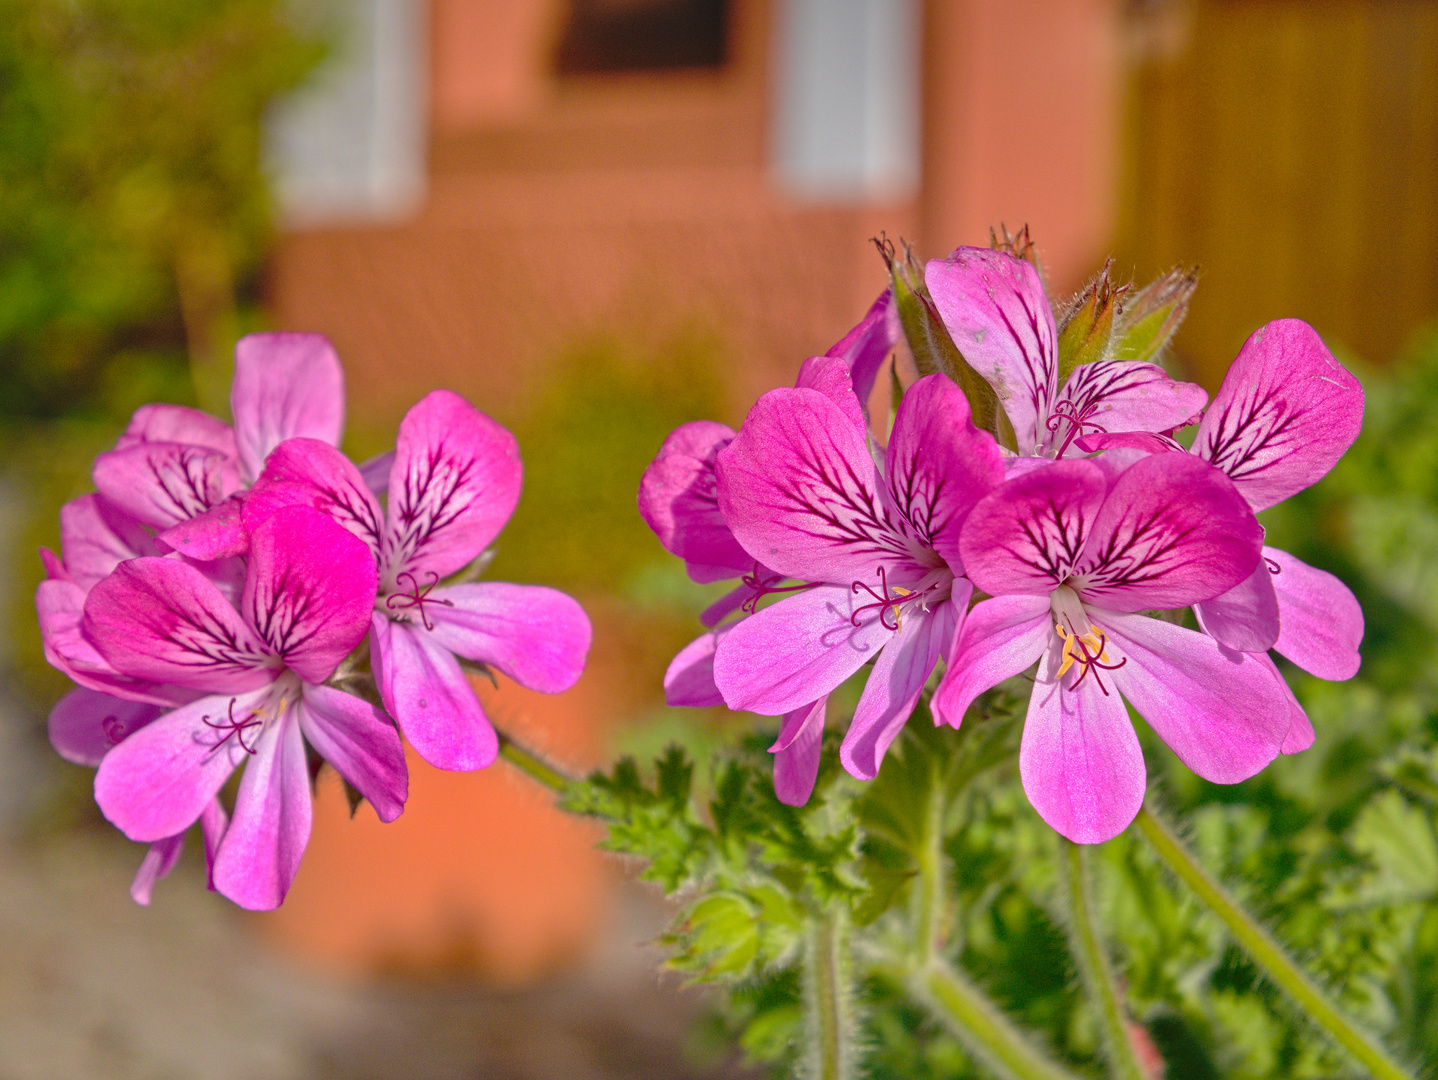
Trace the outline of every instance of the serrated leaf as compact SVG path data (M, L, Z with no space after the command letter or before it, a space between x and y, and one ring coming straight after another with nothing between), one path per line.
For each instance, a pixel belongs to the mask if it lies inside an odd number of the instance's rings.
M1438 895L1438 843L1426 812L1412 805L1397 790L1389 789L1370 801L1354 822L1349 838L1354 849L1371 861L1375 872L1359 889L1359 901L1392 903L1407 900L1426 900Z

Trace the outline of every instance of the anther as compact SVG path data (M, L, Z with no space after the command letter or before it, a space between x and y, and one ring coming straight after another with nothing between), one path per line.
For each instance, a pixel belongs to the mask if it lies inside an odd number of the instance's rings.
M862 590L875 598L875 602L867 604L855 609L851 615L851 624L856 627L860 627L859 616L862 612L878 607L880 621L885 628L896 631L901 627L900 612L902 605L921 595L899 586L890 587L887 582L886 569L882 564L877 570L881 583L882 595L866 583L859 581L853 581L850 592L856 595ZM892 625L888 620L891 614L893 619Z
M1091 429L1095 433L1106 433L1106 429L1101 424L1087 419L1096 409L1097 403L1090 403L1080 412L1072 402L1066 400L1056 403L1046 423L1049 432L1057 433L1060 423L1067 421L1070 425L1063 442L1054 457L1061 458L1071 443L1085 434L1085 429Z
M1074 690L1091 674L1102 693L1108 697L1108 691L1098 674L1098 670L1116 670L1126 664L1128 658L1124 657L1112 663L1106 652L1106 635L1095 626L1090 626L1090 633L1080 636L1071 634L1060 624L1054 626L1064 643L1061 665L1056 677L1060 680L1073 664L1077 663L1082 671L1069 689Z

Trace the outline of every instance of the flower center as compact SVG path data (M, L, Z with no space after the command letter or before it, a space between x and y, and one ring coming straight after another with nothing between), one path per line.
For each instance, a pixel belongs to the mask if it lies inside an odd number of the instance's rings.
M1077 592L1067 583L1055 589L1050 598L1051 611L1055 620L1055 629L1063 643L1060 667L1055 677L1060 683L1064 675L1076 664L1081 668L1080 674L1068 689L1075 690L1090 674L1105 697L1109 694L1099 674L1100 670L1115 670L1125 665L1128 658L1121 658L1115 663L1108 654L1106 635L1090 621Z
M851 625L860 627L860 614L877 608L882 625L889 630L898 631L901 627L901 614L904 606L919 603L926 608L929 604L943 598L937 595L942 585L936 580L941 571L932 571L912 588L888 584L886 567L881 565L877 569L881 589L876 590L866 582L854 581L851 585L851 592L856 595L862 591L874 598L874 602L855 608L851 614ZM941 574L951 580L953 575L945 569Z
M254 740L258 740L258 732L250 736L251 742L246 742L246 733L263 726L263 719L253 712L242 712L238 719L235 714L238 698L230 697L227 716L213 719L208 714L201 717L203 724L219 734L218 740L210 745L210 755L218 752L232 737L246 754L253 755L256 751Z
M413 573L406 571L399 574L396 580L397 586L402 586L406 578L411 582L407 590L393 593L385 597L385 607L391 613L412 611L417 610L420 619L426 630L433 631L434 627L425 609L426 603L450 607L455 606L452 600L433 598L428 595L438 584L440 579L437 573L431 571L427 573L432 580L421 586L417 578ZM408 615L400 615L402 619L408 621Z
M1071 401L1063 400L1055 405L1046 423L1049 432L1056 433L1065 421L1068 425L1063 441L1054 457L1061 458L1071 443L1085 434L1085 429L1090 429L1097 433L1103 433L1107 430L1096 422L1088 419L1096 410L1097 402L1090 402L1081 409L1077 408Z

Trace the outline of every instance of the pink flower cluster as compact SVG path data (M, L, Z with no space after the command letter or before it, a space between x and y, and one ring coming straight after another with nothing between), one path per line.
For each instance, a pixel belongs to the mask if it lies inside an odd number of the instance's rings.
M129 838L151 844L131 890L145 904L155 882L172 868L190 825L201 824L212 887L248 909L278 907L295 874L311 828L311 786L321 761L328 763L389 822L404 810L409 785L401 733L423 759L440 768L469 770L492 763L498 739L464 674L461 660L488 665L532 688L558 693L579 678L590 642L590 622L574 599L548 588L446 580L477 561L519 501L522 465L511 434L451 391L434 391L408 411L392 452L358 467L339 451L344 409L343 371L328 341L314 334L255 334L238 343L232 397L233 427L196 409L146 405L92 471L97 492L70 502L61 513L62 556L42 551L48 575L36 595L47 660L78 683L49 717L52 743L67 760L97 767L95 795L102 812ZM225 809L220 790L243 767L231 810Z
M802 805L814 789L827 696L865 664L873 665L841 747L841 763L855 778L870 779L942 663L930 704L936 722L958 727L974 698L1005 680L1035 669L1020 751L1021 781L1034 808L1059 833L1084 843L1104 841L1125 829L1142 804L1147 772L1126 701L1194 773L1231 784L1314 742L1313 728L1269 656L1270 648L1322 679L1349 679L1358 669L1363 616L1351 592L1333 576L1267 546L1256 515L1326 475L1359 433L1363 390L1304 322L1283 319L1257 330L1240 351L1215 399L1150 363L1105 360L1078 365L1061 385L1055 317L1032 263L1000 251L962 248L927 265L926 279L936 310L965 360L991 385L1015 435L1011 450L974 426L965 394L943 374L929 374L907 387L885 444L870 430L864 407L880 364L903 335L889 293L829 355L805 362L796 387L764 394L738 431L700 421L674 431L643 478L638 503L647 522L698 582L740 577L739 587L704 614L708 631L677 655L665 679L670 704L727 707L784 718L774 747L776 793L787 804ZM1174 431L1198 422L1191 452L1172 439ZM1191 607L1198 630L1179 625Z

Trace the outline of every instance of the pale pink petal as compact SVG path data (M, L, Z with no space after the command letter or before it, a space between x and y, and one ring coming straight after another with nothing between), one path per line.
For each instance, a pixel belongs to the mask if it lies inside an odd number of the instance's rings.
M773 780L776 796L781 803L795 807L805 805L813 791L820 761L827 700L826 696L817 701L786 714L779 737L769 751L774 755Z
M1067 579L1081 556L1104 499L1105 475L1097 465L1083 460L1065 460L1017 474L983 498L969 515L961 536L960 549L965 573L979 590L994 596L1015 593L1046 596Z
M242 907L252 910L271 910L281 905L297 870L311 832L312 802L305 748L294 706L267 722L241 779L232 819L219 846L213 869L214 889Z
M1052 311L1035 267L1026 260L986 248L960 247L945 260L931 260L926 267L926 284L947 329L965 360L992 385L1015 430L1020 453L1032 453L1049 433L1039 428L1049 416L1057 389L1057 336Z
M665 700L668 705L676 707L706 708L724 705L724 700L714 681L714 655L720 640L735 624L703 633L678 653L671 662L664 677Z
M1361 661L1358 649L1364 633L1363 612L1351 590L1332 574L1309 565L1282 550L1265 547L1262 554L1278 568L1271 578L1280 611L1280 631L1275 647L1278 652L1309 673L1325 679L1343 681L1357 674Z
M1316 733L1306 712L1298 701L1291 688L1267 654L1259 654L1256 658L1269 668L1282 689L1288 702L1290 723L1288 731L1280 748L1280 753L1286 755L1297 753L1310 748L1316 740Z
M395 575L404 571L443 578L465 566L483 551L507 522L518 501L522 472L517 444L510 432L449 390L435 390L410 409L400 426L388 494L385 583L387 590L395 584Z
M60 510L62 547L65 569L78 585L87 590L110 573L118 563L132 558L159 555L151 533L137 520L97 494L88 494L66 503Z
M844 768L854 777L868 781L876 775L886 751L909 718L928 679L954 635L967 600L967 595L942 603L928 612L910 611L903 616L900 630L881 651L869 676L841 746L840 759Z
M1024 671L1041 657L1054 635L1048 599L1040 596L1008 595L981 601L967 615L951 648L946 671L932 699L931 706L936 721L959 727L968 707L981 693Z
M244 520L247 529L253 529L284 506L302 503L330 516L366 543L376 558L380 556L384 525L384 513L357 467L340 451L322 441L306 438L288 439L274 448L266 460L263 472L245 501Z
M873 659L894 634L874 610L858 611L866 595L856 599L849 587L823 586L786 598L735 624L719 644L714 660L714 678L730 709L777 716L804 706L829 693L868 660ZM857 612L859 625L852 625Z
M461 771L483 768L492 763L498 752L498 737L453 655L422 632L393 621L376 612L373 617L371 643L375 675L385 707L419 755L437 768Z
M48 720L48 733L52 746L63 759L79 765L97 766L107 752L129 735L150 723L165 711L165 706L125 700L83 687L76 687L63 696L51 710Z
M146 442L184 443L216 450L230 459L237 458L237 448L233 429L221 420L207 413L189 407L166 404L148 404L137 409L125 431L120 437L114 448L118 450Z
M150 905L154 885L161 879L168 875L178 860L183 848L184 833L151 844L138 869L130 889L130 895L136 903L145 906Z
M960 527L976 503L1005 479L1003 460L996 440L972 425L969 405L961 389L944 374L932 374L917 381L908 389L898 408L885 459L886 482L896 504L923 543L935 549L956 573L961 573Z
M319 333L251 333L237 342L231 400L240 465L244 478L251 481L259 475L268 454L285 439L302 436L318 439L331 445L338 445L343 431L345 402L343 370L330 342Z
M374 603L377 577L373 555L363 542L327 516L306 506L290 506L278 511L250 534L249 570L241 607L248 622L273 652L308 683L322 683L365 636Z
M1256 658L1225 650L1209 636L1150 617L1089 609L1095 624L1108 636L1110 658L1123 664L1116 670L1098 673L1111 681L1185 765L1202 778L1218 783L1235 783L1256 774L1277 755L1290 726L1289 702L1275 673Z
M93 466L93 479L99 494L138 521L158 529L164 529L201 514L218 504L238 487L238 479L233 461L219 452L201 447L174 443L141 443L125 449L100 454Z
M157 544L168 550L177 551L189 558L206 561L242 556L248 552L249 538L243 526L242 510L250 491L231 496L204 512L161 531L155 538Z
M712 628L722 622L727 616L740 609L756 591L748 585L741 584L704 609L700 615L700 624ZM759 581L774 576L767 569L756 564L755 573Z
M474 583L434 589L423 601L423 616L433 623L431 638L442 647L468 659L488 664L525 686L548 693L557 693L572 687L582 673L592 637L591 623L582 607L570 596L548 587L493 583ZM415 611L394 605L397 596L386 598L386 607L397 615L422 624Z
M860 323L827 351L826 355L844 360L849 369L854 394L861 406L866 406L880 368L901 338L902 332L891 290L887 288L872 305Z
M167 713L120 742L101 761L95 779L95 797L103 814L132 840L155 842L182 832L198 819L236 767L251 757L258 743L263 717L253 715L255 707L266 702L268 689L245 694L209 696Z
M1022 734L1019 761L1022 784L1031 804L1043 819L1060 834L1077 843L1104 843L1128 827L1142 805L1146 784L1146 771L1141 748L1121 697L1110 683L1106 692L1092 676L1079 681L1077 668L1071 668L1061 682L1055 680L1058 664L1058 649L1050 648L1043 662L1031 696Z
M809 358L801 366L795 383L796 387L812 389L828 396L854 424L859 431L867 430L863 402L857 397L849 366L844 360L830 356Z
M375 496L387 494L395 451L390 450L369 459L358 466L361 475L366 485Z
M1045 425L1048 445L1056 449L1072 436L1127 432L1142 433L1164 432L1182 426L1198 415L1207 401L1207 393L1198 385L1174 380L1156 364L1115 361L1101 361L1076 367L1059 393Z
M394 725L383 711L362 699L332 688L306 685L299 711L299 723L306 742L370 803L381 821L393 821L402 813L408 793L408 777L402 744Z
M1279 604L1267 562L1261 559L1252 574L1237 586L1209 600L1198 602L1194 607L1201 629L1226 647L1243 652L1259 653L1271 648L1278 639L1280 629Z
M1125 470L1111 486L1086 541L1082 557L1075 569L1074 588L1085 602L1120 611L1178 608L1217 596L1242 583L1257 567L1264 532L1244 500L1224 474L1191 455L1164 453L1143 458Z
M1218 394L1202 419L1192 450L1227 473L1257 511L1274 505L1324 477L1356 438L1361 427L1364 399L1360 382L1338 362L1309 325L1294 318L1267 323L1249 338L1228 370Z
M213 798L201 813L200 823L205 854L207 874L207 885L210 891L215 891L213 876L213 870L219 847L228 828L229 817L219 798Z
M669 435L641 479L638 498L639 512L666 550L684 560L691 577L700 582L718 581L751 572L756 562L735 539L719 510L715 472L716 455L735 437L733 430L719 423L701 420L681 425Z

